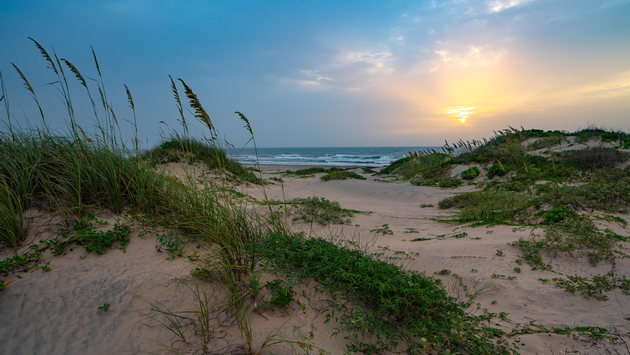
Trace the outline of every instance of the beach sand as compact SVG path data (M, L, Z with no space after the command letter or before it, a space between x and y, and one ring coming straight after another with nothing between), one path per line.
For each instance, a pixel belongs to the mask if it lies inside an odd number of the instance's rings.
M437 209L439 200L459 192L475 190L477 186L465 186L455 189L415 186L403 181L382 182L356 168L367 180L322 181L319 173L313 178L283 177L283 185L276 181L264 188L269 199L286 200L316 196L339 202L342 207L372 213L354 215L351 225L322 225L286 220L294 231L302 231L309 236L347 238L366 243L373 240L375 251L379 246L406 252L410 257L403 267L431 275L445 268L461 276L470 288L487 287L487 291L474 299L474 304L466 311L481 315L484 309L494 313L507 312L507 320L493 319L490 325L508 332L519 325L540 325L549 329L557 327L595 326L618 331L626 336L630 330L630 297L618 292L607 292L608 302L569 293L539 279L558 277L554 273L529 269L528 265L515 264L519 250L509 243L543 230L502 225L473 228L438 222L432 218L447 216L453 212ZM190 307L193 303L177 279L191 280L189 272L196 265L184 257L168 260L168 253L157 251L155 235L163 231L149 229L141 239L135 231L125 252L114 249L103 255L87 254L80 246L60 256L53 256L47 250L43 259L51 262L48 273L38 269L8 275L5 279L12 281L0 294L0 354L107 354L117 352L139 353L143 351L164 353L162 343L189 354L189 349L173 340L173 336L152 320L146 320L148 304L137 297L160 302L173 308ZM325 324L321 312L327 299L327 295L315 294L312 284L295 287L297 301L287 309L275 307L260 314L251 313L252 330L257 343L288 320L282 331L288 339L296 340L299 334L312 335L314 344L333 354L344 354L346 342L342 335L332 339L334 324ZM626 344L596 341L586 336L535 333L518 336L521 354L605 354L607 350L628 353ZM576 260L561 255L550 259L556 270L567 275L591 276L608 272L611 268L605 262L594 268L585 260ZM36 217L27 242L51 238L60 233L59 221L46 215ZM214 326L217 349L226 344L239 345L239 333L236 325L217 322ZM274 172L305 167L261 166L265 180L282 177ZM241 187L244 193L263 199L263 189L258 186ZM600 228L610 228L623 236L629 233L617 224L600 221ZM617 260L617 268L625 274L630 270L630 259ZM99 211L97 217L113 224L118 216ZM448 289L456 283L454 277L438 275ZM384 235L370 231L387 225L394 234ZM287 345L268 349L276 354L290 353ZM188 245L183 255L202 249L206 246ZM409 240L420 237L433 238L441 235L445 238L414 242ZM264 273L262 283L279 277ZM97 308L105 303L110 303L107 313ZM464 232L468 234L461 238L447 238ZM614 214L629 222L628 214ZM9 250L0 255L2 259L11 255ZM521 267L522 273L516 273L514 267ZM492 274L507 276L493 279ZM436 207L420 207L429 203Z

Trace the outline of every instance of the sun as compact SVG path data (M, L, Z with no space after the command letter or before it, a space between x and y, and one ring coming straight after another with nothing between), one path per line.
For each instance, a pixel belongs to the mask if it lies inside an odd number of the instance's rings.
M457 106L459 107L451 107L447 108L446 113L447 114L456 116L461 123L465 123L467 119L470 115L474 113L474 111L472 111L478 107Z

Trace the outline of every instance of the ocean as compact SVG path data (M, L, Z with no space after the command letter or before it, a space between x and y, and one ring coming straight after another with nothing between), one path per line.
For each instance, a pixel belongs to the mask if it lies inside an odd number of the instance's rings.
M262 165L306 165L329 166L364 166L383 167L403 157L409 152L430 149L434 149L438 150L439 147L330 147L326 148L258 148L258 162ZM232 152L232 158L243 164L255 164L257 160L254 148L245 148L241 150L236 150Z

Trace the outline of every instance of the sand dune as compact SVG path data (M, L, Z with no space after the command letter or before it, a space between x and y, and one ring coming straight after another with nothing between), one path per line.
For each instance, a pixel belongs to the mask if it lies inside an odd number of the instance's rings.
M283 177L284 184L266 185L266 193L270 199L287 200L299 197L317 196L337 201L345 208L372 212L353 216L351 225L319 226L287 220L293 229L313 236L354 238L364 243L376 237L374 248L385 247L406 252L410 258L404 266L431 275L445 268L461 276L471 288L488 288L467 311L480 314L484 308L493 313L506 312L508 320L500 321L495 317L491 325L508 332L520 324L542 325L547 328L571 326L596 326L618 331L625 336L630 330L630 296L609 292L607 302L572 294L538 280L557 276L550 272L533 271L523 263L521 274L515 271L518 249L507 244L541 230L503 226L472 228L437 222L430 218L449 214L435 207L420 207L421 203L437 205L439 200L458 192L474 190L476 186L466 186L456 189L413 186L406 182L379 182L365 173L367 180L323 181L318 178ZM193 307L194 301L187 297L176 277L190 281L189 271L196 265L185 257L166 260L169 254L156 251L155 229L140 239L136 230L125 252L113 249L102 255L86 254L80 246L62 256L52 256L48 250L44 258L51 261L49 273L36 269L6 276L11 283L0 294L0 354L90 354L164 352L163 343L184 353L191 352L154 321L144 319L148 312L136 312L148 307L136 295L177 308ZM288 339L297 339L300 334L312 336L314 344L334 354L343 354L346 342L342 336L330 338L335 324L325 324L321 311L327 295L315 294L312 283L295 288L296 300L288 309L273 307L264 312L250 314L255 342L262 342L265 336L285 323L282 332ZM626 345L571 335L547 334L525 334L520 337L520 354L561 354L565 353L600 354L611 348L626 354ZM610 268L605 262L594 268L588 262L559 256L550 260L563 274L587 276L606 273ZM215 350L237 349L241 341L235 324L215 323ZM29 235L28 241L51 238L58 234L61 228L58 221L42 214L36 218ZM369 232L387 223L393 234L385 235ZM601 228L608 227L623 235L629 232L618 225L603 222ZM630 271L630 259L616 261L618 270ZM259 198L263 196L261 189L254 186L243 191ZM291 352L287 345L269 349L275 354ZM448 290L454 283L453 276L440 276ZM272 173L287 168L265 166L267 180ZM96 216L112 223L116 217L102 212ZM413 237L434 238L443 235L441 239L412 242ZM263 283L279 276L264 274L261 279ZM188 245L185 255L195 250L196 245ZM109 302L108 312L96 308ZM466 236L459 238L448 237L466 232ZM491 278L494 273L506 278ZM7 250L0 257L11 256ZM618 214L622 218L629 220L628 215ZM408 233L412 227L418 233Z

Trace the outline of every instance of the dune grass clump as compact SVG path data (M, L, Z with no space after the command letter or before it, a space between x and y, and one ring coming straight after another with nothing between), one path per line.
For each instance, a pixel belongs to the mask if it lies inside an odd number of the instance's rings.
M349 352L380 353L387 351L399 351L403 345L408 353L416 354L425 353L509 354L508 346L489 340L503 333L499 330L484 326L480 318L468 315L461 309L459 304L442 289L438 280L418 272L402 270L397 266L373 259L359 250L341 248L321 238L305 239L290 235L273 235L263 244L262 255L282 270L294 274L298 279L315 278L320 282L325 290L341 298L332 300L325 312L328 321L336 320L339 327L336 334L346 334L351 342L347 347Z
M392 172L393 174L402 175L404 179L409 180L415 177L421 176L429 179L434 178L442 178L445 174L433 172L428 174L426 174L429 170L434 169L444 163L448 157L446 154L437 153L433 154L423 153L417 153L415 154L409 153L409 159L398 166Z
M390 164L386 167L382 169L377 173L380 175L387 175L391 174L394 170L398 168L402 165L409 162L409 158L408 157L404 157L402 158L397 160Z
M15 249L23 239L28 229L28 219L24 213L31 207L52 211L61 211L68 216L81 220L86 208L101 208L111 210L115 213L120 213L124 206L130 205L135 207L138 212L153 213L163 194L163 178L154 174L150 167L118 146L107 144L101 139L73 139L41 133L37 135L14 131L9 134L5 133L0 136L0 182L7 189L1 189L0 196L3 202L0 208L0 228L3 242Z
M337 180L355 179L362 180L366 180L366 178L352 171L347 171L343 170L345 171L331 171L327 174L321 177L320 179L324 181Z
M291 175L302 176L307 175L311 175L319 173L327 173L340 170L340 169L333 167L329 169L328 169L321 167L309 167L311 168L300 169L293 171L288 170L284 172L284 174Z
M630 159L630 154L616 150L612 148L604 148L596 147L591 149L575 150L569 151L562 153L561 158L562 162L572 165L584 170L592 170L613 167L618 163L622 163Z
M350 217L353 217L355 213L364 213L356 210L345 209L336 201L331 201L325 198L315 197L301 198L292 199L291 204L297 207L295 214L294 221L301 220L308 223L316 222L324 226L331 224L351 224Z
M453 207L457 207L462 209L456 213L455 219L460 222L482 221L485 222L513 222L515 217L521 212L525 211L531 205L531 198L529 195L511 191L499 190L482 191L466 192L440 200L438 206L442 209L447 209Z
M616 181L608 182L602 182L592 181L579 186L558 186L550 184L538 185L537 188L539 196L536 199L542 202L549 203L555 207L563 205L572 206L579 208L612 212L626 213L630 204L630 185L628 179L624 178Z
M196 162L203 162L211 170L215 170L219 169L231 173L236 179L256 184L260 184L263 182L253 172L246 169L239 163L227 157L225 151L219 147L193 138L173 138L162 143L144 154L144 158L149 160L153 166L166 163L183 161L193 165Z

